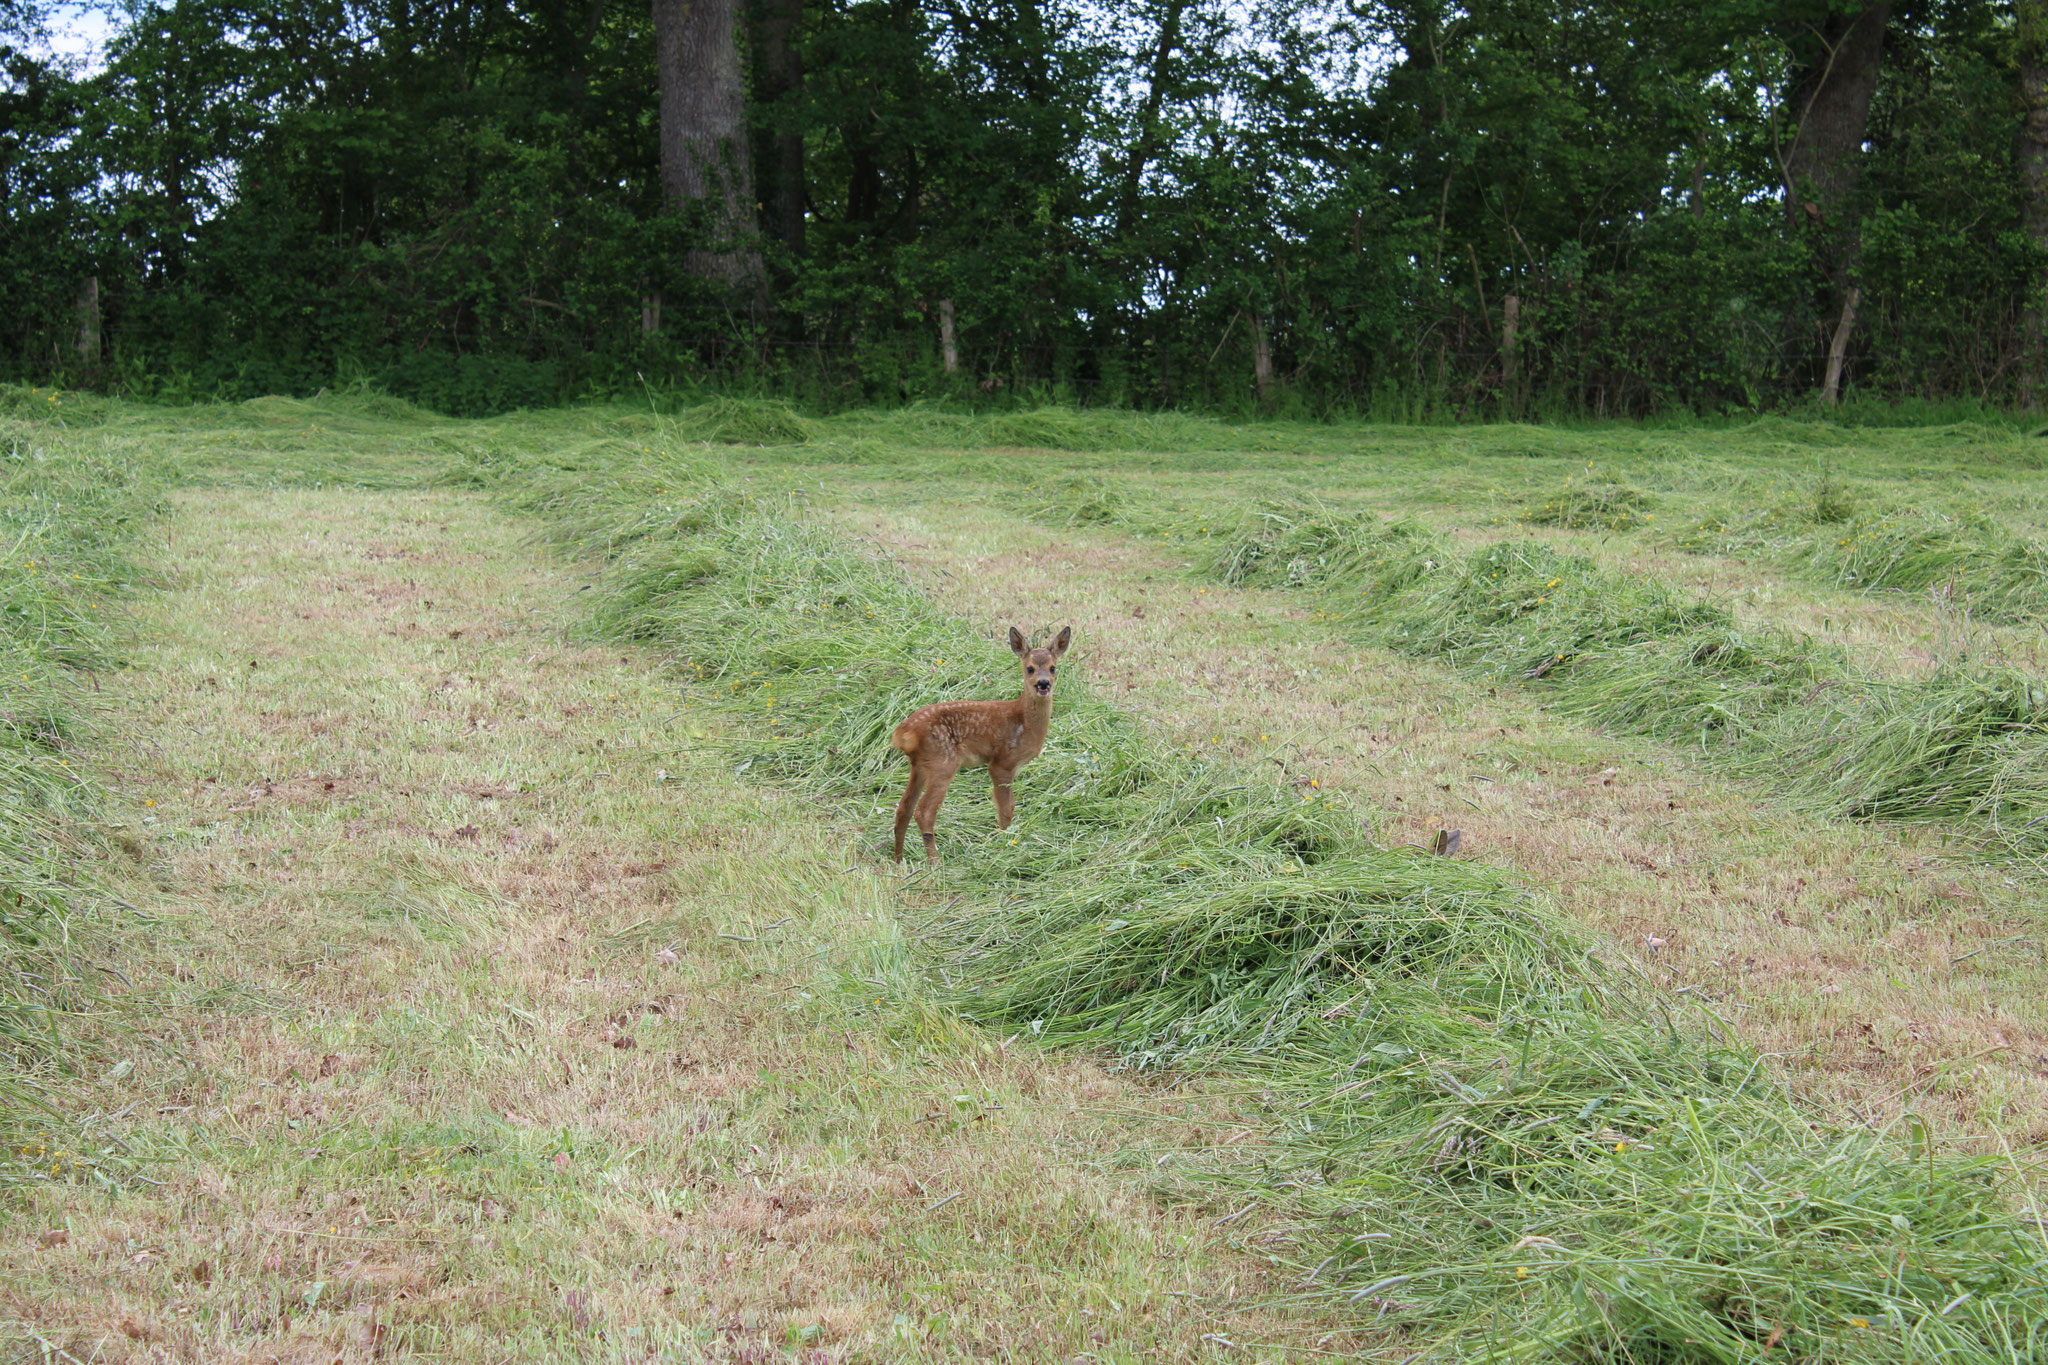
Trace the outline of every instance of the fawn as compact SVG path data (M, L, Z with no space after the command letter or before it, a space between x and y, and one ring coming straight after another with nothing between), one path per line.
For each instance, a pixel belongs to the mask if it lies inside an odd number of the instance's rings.
M909 757L912 770L895 818L895 860L902 863L905 831L914 811L930 865L938 862L934 832L937 811L959 769L986 764L990 770L1000 829L1009 827L1014 809L1013 781L1018 769L1041 752L1047 736L1056 663L1071 644L1071 627L1063 628L1048 648L1033 648L1013 625L1009 632L1009 646L1022 662L1024 689L1019 699L1008 701L951 701L932 704L915 711L893 731L892 745Z

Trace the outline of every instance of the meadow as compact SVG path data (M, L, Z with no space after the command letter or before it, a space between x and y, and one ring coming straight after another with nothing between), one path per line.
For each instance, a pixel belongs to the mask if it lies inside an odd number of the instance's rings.
M0 1335L29 1359L883 1360L1410 1359L1677 1361L2048 1360L2048 1263L2037 1152L2047 1136L2048 663L2048 443L2017 427L1861 428L1779 418L1709 427L1328 427L1083 412L798 414L763 402L567 409L456 423L373 393L169 409L10 389L5 408L9 671L7 1076ZM941 812L936 872L888 862L897 719L926 700L1009 691L1008 624L1075 631L1047 750L1020 778L1018 823L998 834L983 782L965 775Z

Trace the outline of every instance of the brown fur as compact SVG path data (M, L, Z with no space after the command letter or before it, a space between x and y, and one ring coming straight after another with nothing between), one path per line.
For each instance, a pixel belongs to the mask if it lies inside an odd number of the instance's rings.
M902 862L905 833L914 812L930 864L937 864L935 825L937 812L955 775L962 767L989 766L1000 828L1008 829L1014 810L1013 782L1018 768L1041 753L1047 734L1051 710L1051 690L1057 662L1071 643L1071 628L1063 628L1050 647L1033 648L1014 626L1009 633L1009 645L1020 661L1025 686L1021 697L1008 701L947 701L926 706L911 714L893 733L892 745L911 759L910 776L895 819L895 860Z

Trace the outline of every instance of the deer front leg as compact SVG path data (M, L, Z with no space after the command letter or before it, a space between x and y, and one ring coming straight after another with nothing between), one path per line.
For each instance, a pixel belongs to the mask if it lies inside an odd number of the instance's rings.
M917 805L916 820L926 848L928 864L935 866L938 862L935 837L936 817L955 773L934 774L928 781L928 785Z
M990 769L995 803L997 809L999 829L1007 829L1011 823L1014 811L1014 780L1017 768L991 765Z
M905 834L918 798L924 786L923 776L913 761L907 786L896 812L894 831L894 858L899 865L903 860L903 849Z

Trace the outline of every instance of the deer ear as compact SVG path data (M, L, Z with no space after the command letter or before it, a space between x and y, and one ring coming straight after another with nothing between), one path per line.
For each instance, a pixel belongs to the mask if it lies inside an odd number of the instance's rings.
M1072 634L1071 626L1062 628L1051 647L1053 653L1057 658L1066 652L1071 642Z
M1013 626L1008 631L1008 643L1013 652L1021 656L1028 652L1028 643L1017 627Z

